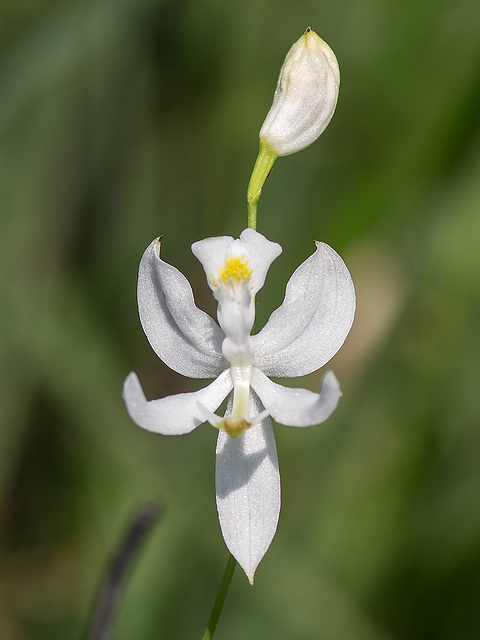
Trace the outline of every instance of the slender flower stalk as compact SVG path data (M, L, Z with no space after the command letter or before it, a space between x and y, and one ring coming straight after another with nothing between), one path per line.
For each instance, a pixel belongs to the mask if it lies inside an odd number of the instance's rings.
M229 555L223 577L219 589L208 623L207 627L202 640L210 640L212 639L218 623L233 576L237 564L235 559L230 553Z
M248 228L256 229L257 206L260 198L263 186L278 156L269 145L260 140L260 146L258 155L254 167L248 187L247 194L248 218Z

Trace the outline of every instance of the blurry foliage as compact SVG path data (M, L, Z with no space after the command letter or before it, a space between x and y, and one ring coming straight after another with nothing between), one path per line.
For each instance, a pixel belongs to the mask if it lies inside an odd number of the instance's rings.
M281 301L286 278L313 249L313 239L328 241L346 258L358 290L358 314L350 337L332 364L345 392L339 408L327 425L303 430L276 429L284 497L279 529L252 588L238 571L217 633L219 639L372 640L468 640L477 638L480 589L480 404L479 392L480 236L480 5L475 0L334 2L248 0L242 3L159 0L35 0L0 4L0 368L0 637L4 640L79 638L104 565L130 513L144 498L159 497L167 513L150 539L131 580L112 635L116 640L201 637L226 556L216 517L213 484L215 432L204 426L186 438L163 438L141 431L128 421L119 393L128 370L138 371L151 397L194 388L194 383L169 372L150 350L138 322L135 298L136 269L142 252L154 237L164 232L164 258L182 269L194 283L198 304L215 314L202 272L189 250L190 243L212 233L237 235L246 224L245 190L256 153L258 129L270 105L280 65L288 48L309 23L335 49L343 75L337 114L320 140L305 152L278 161L265 187L259 214L259 230L285 247L258 298L258 328ZM301 382L317 389L321 373Z

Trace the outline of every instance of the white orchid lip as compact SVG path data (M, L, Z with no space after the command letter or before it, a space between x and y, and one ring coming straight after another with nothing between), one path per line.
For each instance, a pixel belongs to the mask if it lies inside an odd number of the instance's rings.
M316 250L293 274L286 287L285 299L258 334L251 335L255 314L254 298L264 283L269 266L281 252L281 247L252 229L245 229L237 240L228 236L210 238L194 243L191 249L204 268L208 283L218 303L218 324L195 305L191 288L184 275L160 258L161 239L154 240L144 253L139 268L138 291L139 314L146 336L158 356L173 370L193 378L215 378L202 390L147 401L135 373L128 374L124 384L123 395L130 416L140 427L166 435L178 435L190 432L205 421L219 430L216 461L216 493L218 514L225 543L252 582L256 568L269 546L276 530L280 507L280 478L271 418L284 425L302 427L324 422L334 410L342 393L333 372L326 373L320 394L303 389L286 388L271 381L267 376L292 377L304 375L321 367L337 352L350 330L355 310L355 294L350 274L339 255L327 245L316 242ZM228 396L227 410L223 418L214 413Z

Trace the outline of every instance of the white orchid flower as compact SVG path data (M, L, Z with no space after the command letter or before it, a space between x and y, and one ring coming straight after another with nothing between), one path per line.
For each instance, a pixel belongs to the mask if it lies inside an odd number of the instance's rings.
M269 266L282 250L280 246L249 227L236 239L226 236L209 238L192 244L192 251L201 263L218 304L218 324L207 314L196 307L189 281L175 268L160 258L161 239L154 240L144 253L139 269L138 304L142 326L154 352L174 371L192 378L216 378L213 382L199 391L174 395L147 402L135 372L130 373L124 382L123 396L130 416L142 428L165 435L185 434L207 421L219 430L216 452L216 496L219 519L225 543L252 583L255 571L273 539L280 511L280 478L271 418L281 424L298 427L318 424L327 419L336 407L341 391L333 372L325 373L320 394L305 389L287 388L273 382L266 376L293 377L309 374L326 364L340 348L350 329L355 311L355 293L350 275L340 256L326 244L316 242L316 251L294 272L287 285L284 301L257 335L251 335L255 314L254 298L264 283ZM213 413L229 395L225 418Z

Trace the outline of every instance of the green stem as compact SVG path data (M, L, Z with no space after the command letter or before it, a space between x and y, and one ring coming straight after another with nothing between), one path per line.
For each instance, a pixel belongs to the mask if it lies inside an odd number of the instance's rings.
M253 203L247 203L248 228L252 228L252 229L256 230L257 207L257 202Z
M230 553L229 555L225 569L215 602L213 606L206 630L202 640L210 640L212 639L220 617L223 607L237 563L233 556Z
M274 163L278 156L268 144L260 139L259 151L250 180L247 192L248 227L256 230L257 205L260 198L263 186L272 168Z

